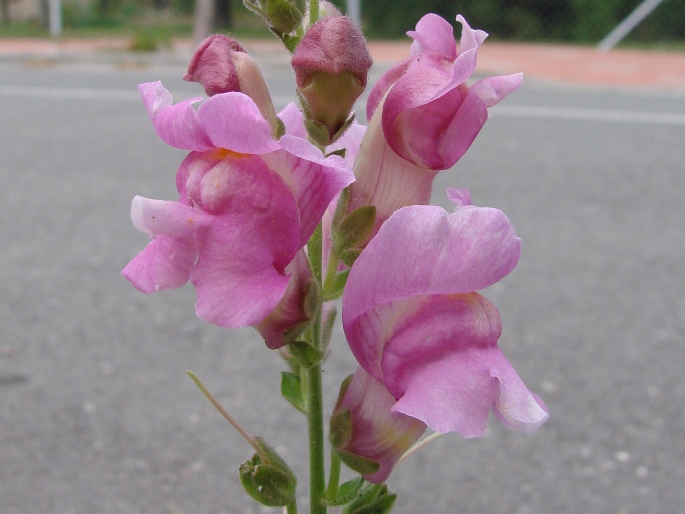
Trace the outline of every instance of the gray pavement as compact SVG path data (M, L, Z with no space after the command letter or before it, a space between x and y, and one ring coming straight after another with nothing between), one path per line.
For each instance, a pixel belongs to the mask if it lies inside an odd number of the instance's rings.
M227 331L202 323L194 317L192 288L144 297L119 276L119 271L147 240L131 226L127 213L134 194L174 200L174 173L185 153L168 148L156 136L134 90L139 82L161 79L179 100L199 93L197 86L180 81L183 70L176 61L153 60L127 66L95 59L88 62L0 61L0 176L4 185L0 266L0 513L275 513L252 505L238 484L236 468L252 452L208 404L184 373L192 368L248 429L267 438L298 471L306 468L302 419L278 396L280 361L251 330ZM544 398L551 412L550 421L531 437L507 431L493 421L484 438L465 441L454 433L440 439L398 467L388 482L399 494L397 514L439 513L548 514L678 514L685 511L685 258L685 146L685 95L654 90L560 87L532 81L498 107L466 157L436 180L435 201L446 206L445 187L471 187L474 203L503 208L525 243L521 261L510 277L486 293L501 310L505 330L500 345L528 386ZM335 352L324 371L330 410L341 379L355 368L340 332L335 333ZM267 77L281 106L290 96L292 81L286 64L268 54Z

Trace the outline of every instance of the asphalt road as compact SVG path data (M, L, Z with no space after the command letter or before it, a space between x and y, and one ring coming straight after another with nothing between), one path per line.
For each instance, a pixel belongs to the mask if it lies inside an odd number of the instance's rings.
M181 82L182 69L173 63L147 67L0 62L0 174L3 200L0 257L0 509L3 514L240 513L276 512L254 506L242 491L235 470L252 452L212 408L184 373L192 368L248 430L265 436L298 471L306 468L303 420L277 394L281 363L252 330L225 331L201 322L194 316L192 287L145 297L120 277L119 271L148 241L129 224L129 206L134 194L175 200L174 173L185 153L165 146L154 133L135 89L139 82L161 79L179 100L199 93L198 86ZM445 436L398 467L388 482L400 494L396 513L523 514L677 514L685 511L685 194L685 96L673 93L561 87L530 83L499 106L466 157L436 180L435 201L446 206L445 187L471 187L474 204L499 207L507 213L524 243L521 261L509 278L485 293L499 306L505 329L500 345L528 386L543 397L552 413L549 422L532 436L506 431L493 420L485 438L465 441L455 434ZM336 333L336 352L326 366L327 408L332 407L340 380L355 368L340 332ZM280 106L290 97L292 80L286 65L272 60L267 75Z

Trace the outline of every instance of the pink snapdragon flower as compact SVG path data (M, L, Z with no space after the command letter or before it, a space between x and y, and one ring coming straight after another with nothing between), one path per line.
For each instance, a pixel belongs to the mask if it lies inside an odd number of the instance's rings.
M239 92L217 94L202 102L197 111L192 106L202 99L191 99L173 105L170 93L158 82L141 84L139 89L157 134L169 145L191 151L178 169L176 182L180 197L178 202L154 200L138 197L133 200L132 217L135 227L151 235L154 240L121 272L135 287L145 293L179 287L191 280L197 291L197 313L200 318L223 327L238 327L258 324L272 312L283 298L290 280L286 269L311 236L331 200L354 179L352 173L341 158L333 156L325 158L318 149L305 140L286 134L279 141L271 137L269 125L252 99ZM274 341L272 347L285 343Z
M497 209L472 207L467 194L452 189L450 196L458 205L451 215L437 206L410 206L398 210L383 225L351 268L343 300L343 326L352 351L363 368L387 388L396 401L390 410L421 420L437 432L457 431L467 438L484 434L490 410L507 427L526 432L533 431L549 417L543 402L528 390L497 346L501 330L500 316L494 305L476 291L492 285L508 274L518 262L521 245L505 215Z
M486 78L468 86L465 81L475 72L478 50L487 36L487 32L472 29L461 15L456 18L462 25L462 34L458 51L454 39L452 26L444 19L434 14L427 14L417 23L416 30L407 33L413 40L410 58L392 68L380 79L371 92L367 104L367 116L370 120L376 109L382 107L382 127L388 143L397 154L421 167L437 170L450 168L465 153L488 118L487 109L521 86L522 74Z
M371 90L367 103L368 130L362 144L354 167L357 179L351 190L350 210L365 205L375 205L377 210L377 228L397 209L404 206L429 203L433 179L438 171L450 168L464 155L488 118L488 108L522 85L522 74L486 78L469 86L466 82L475 70L478 49L488 35L484 31L472 29L461 15L456 17L463 27L458 51L451 24L435 14L428 14L417 23L416 30L407 33L413 38L410 57L385 73Z

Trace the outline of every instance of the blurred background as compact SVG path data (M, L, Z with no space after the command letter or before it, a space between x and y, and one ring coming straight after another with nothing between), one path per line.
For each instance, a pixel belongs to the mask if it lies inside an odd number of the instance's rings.
M476 27L487 27L493 38L509 41L543 42L561 42L593 45L598 43L639 7L644 15L620 43L629 46L683 49L685 37L685 4L680 0L518 0L423 0L334 0L341 9L360 19L365 32L369 38L399 38L406 32L408 20L412 23L426 12L434 12L448 18L453 18L455 9L468 14L469 23ZM134 45L143 50L166 44L174 37L191 36L194 15L200 3L213 3L212 30L229 30L242 37L266 34L264 26L244 9L240 0L128 0L0 0L0 36L45 35L49 29L51 5L61 4L61 21L65 36L116 34L135 36Z

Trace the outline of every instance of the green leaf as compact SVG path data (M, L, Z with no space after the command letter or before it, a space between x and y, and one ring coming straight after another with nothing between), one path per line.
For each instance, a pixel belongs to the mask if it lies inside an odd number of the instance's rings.
M348 266L351 267L362 252L362 249L354 248L352 249L347 249L342 251L338 254L341 261Z
M292 372L285 371L281 373L281 392L282 396L298 410L306 415L306 406L301 383L300 377Z
M325 502L330 506L339 506L347 504L356 498L365 482L361 476L340 485L338 491L336 498L334 500Z
M353 211L344 217L336 228L332 232L334 247L339 256L344 250L360 248L366 243L374 229L376 216L376 209L374 205L363 206Z
M358 510L372 503L379 497L388 493L388 487L384 484L369 484L358 493L357 498L353 500L350 504L343 509L343 514L354 514L358 513Z
M324 300L329 301L334 300L340 297L344 291L350 269L346 269L341 272L336 274L332 287L325 291L324 292ZM358 256L359 252L354 254Z
M304 341L297 340L290 343L289 348L292 358L293 356L302 367L308 369L320 363L324 356L323 352L314 347L310 344Z
M385 514L390 513L397 496L396 494L388 494L380 496L368 504L360 507L351 512L353 514Z

